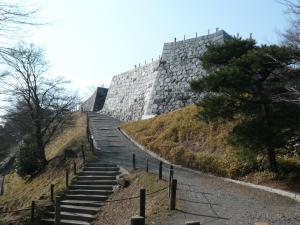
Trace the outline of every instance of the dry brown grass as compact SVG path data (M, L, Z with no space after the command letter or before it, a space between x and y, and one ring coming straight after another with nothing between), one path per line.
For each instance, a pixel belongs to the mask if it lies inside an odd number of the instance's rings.
M265 179L265 173L261 173L267 163L265 158L263 162L261 155L250 157L246 160L241 150L228 145L226 140L229 133L235 125L235 122L221 123L207 123L202 121L197 118L199 108L194 105L192 105L170 113L157 116L151 119L126 123L120 125L124 130L139 143L174 163L217 175L235 178L241 178L251 173L258 173L255 177L264 175L261 180ZM279 176L267 176L271 179L279 179L283 180L287 177L291 177L290 181L293 183L298 180L298 184L300 179L300 159L283 156L278 156L278 161L282 174Z
M52 159L58 155L61 154L64 149L69 148L76 145L80 145L81 143L85 142L86 138L86 118L85 114L84 114L77 112L74 115L74 119L75 123L74 126L64 129L62 134L56 138L47 146L46 151L46 156L47 160L51 160Z
M243 165L239 164L238 160L234 157L232 153L235 149L225 143L228 134L234 125L234 123L206 123L197 119L198 110L195 104L182 109L147 120L138 121L126 123L121 126L124 130L138 142L147 148L155 152L176 164L180 164L188 167L200 169L204 171L224 176L236 176ZM232 163L236 163L233 169L232 167Z
M139 198L136 199L118 202L112 202L108 203L103 207L98 215L98 219L96 220L95 225L125 225L130 224L130 218L135 215L139 215ZM133 196L139 196L139 191L142 187L146 189L146 193L151 193L161 189L167 187L167 182L162 180L158 180L157 175L140 171L133 174L129 177L130 182L130 186L126 188L122 188L112 195L112 197L108 200L113 200L127 198ZM165 219L169 217L173 214L168 209L168 189L151 195L146 195L146 224L153 224L160 225L167 224Z
M198 111L197 106L193 105L176 111L158 116L152 119L140 121L126 123L122 125L122 128L131 135L139 142L149 147L155 151L160 151L164 149L164 146L167 149L180 146L185 148L185 150L196 152L208 152L213 154L217 154L232 150L232 148L224 143L228 133L232 128L234 123L228 123L224 124L220 123L206 123L198 120L197 115Z
M50 194L50 184L54 184L55 188L55 192L62 192L65 188L65 172L66 168L71 168L75 160L79 168L82 167L82 159L78 157L72 158L65 160L64 155L64 149L71 149L79 156L80 156L79 146L83 143L86 148L86 122L85 115L80 113L74 113L75 121L74 126L67 128L52 142L49 145L46 149L47 158L49 162L46 168L38 175L28 180L25 180L18 175L17 175L15 171L11 171L5 178L4 195L0 197L0 211L7 210L12 210L25 208L30 206L31 201L37 201L37 204L49 204ZM91 153L87 153L87 156L91 158L94 157ZM7 217L15 217L15 215L7 215ZM71 175L73 178L73 174L71 171Z

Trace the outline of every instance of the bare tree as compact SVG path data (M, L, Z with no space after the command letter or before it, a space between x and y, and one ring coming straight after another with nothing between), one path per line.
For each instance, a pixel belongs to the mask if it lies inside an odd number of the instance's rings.
M21 43L15 48L9 49L2 57L5 63L8 67L7 71L0 76L1 88L1 94L5 95L8 103L16 108L22 101L23 107L23 113L26 114L26 122L29 129L28 131L33 139L37 147L37 154L40 160L46 164L45 149L46 146L58 131L71 121L72 117L72 111L78 103L77 94L69 95L65 88L66 81L61 77L54 79L49 78L47 63L44 58L44 53L42 49L30 44ZM20 124L25 121L21 119ZM8 112L10 115L13 111Z
M300 1L298 0L294 1L290 0L280 0L279 2L284 5L287 9L286 12L289 16L289 27L282 33L283 39L283 43L292 46L296 48L300 48Z
M30 121L30 111L25 101L18 101L13 104L8 104L10 105L4 104L2 107L5 114L1 116L1 120L2 118L4 123L4 128L6 128L7 132L14 136L15 138L15 144L19 143L22 140L23 136L27 134L29 130L33 129L32 125Z

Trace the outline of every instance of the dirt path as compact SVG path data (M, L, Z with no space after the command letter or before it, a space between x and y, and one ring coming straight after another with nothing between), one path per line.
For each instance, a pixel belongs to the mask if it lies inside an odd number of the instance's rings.
M185 221L192 220L200 221L201 225L206 224L222 225L226 224L235 225L239 224L244 225L253 225L257 222L266 222L272 225L300 225L300 204L290 199L278 195L228 182L221 179L183 169L175 169L174 174L179 183L178 188L180 195L181 206L177 209L177 213L167 220L165 224L184 224ZM149 160L149 169L156 173L159 161L148 154L140 149L124 136L118 129L120 122L117 120L107 116L92 113L89 114L91 131L94 138L95 144L100 151L101 160L115 163L128 170L132 170L132 153L135 153L137 168L145 168L147 157ZM168 173L168 166L164 165L163 173L166 177Z

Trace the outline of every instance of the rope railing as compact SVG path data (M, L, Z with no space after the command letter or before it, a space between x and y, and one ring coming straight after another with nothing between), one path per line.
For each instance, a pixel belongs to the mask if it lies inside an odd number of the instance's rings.
M176 199L181 200L186 200L183 198L176 198L176 190L182 190L187 191L191 193L198 193L203 195L208 194L203 192L198 192L192 188L200 187L199 186L182 183L177 183L177 179L173 179L175 169L172 164L163 162L157 159L149 158L147 159L143 158L143 162L134 154L132 165L135 170L138 162L138 166L143 165L138 169L143 169L154 171L159 174L159 179L168 181L168 185L164 187L154 191L146 193L144 188L139 191L144 190L144 194L140 191L140 195L136 195L125 198L114 199L110 199L104 202L103 201L104 205L114 203L118 203L128 201L136 200L140 199L140 214L143 215L142 208L145 207L145 196L149 196L168 190L169 194L170 203L170 209L173 210L176 208ZM0 214L11 213L26 211L31 210L31 220L34 220L35 215L38 210L43 210L49 207L54 207L56 214L60 212L60 202L62 198L57 196L56 202L54 199L54 191L52 187L51 189L50 200L54 203L43 205L33 203L31 207L26 208L7 211L0 211ZM94 141L91 134L89 120L87 115L87 136L90 146L91 151L95 151ZM68 168L66 171L66 188L69 184L69 176L72 169ZM83 146L81 146L82 153L83 165L86 163L86 159ZM76 177L77 173L77 166L73 165L73 173ZM215 204L206 199L207 203L212 208ZM166 177L166 169L170 173Z
M38 215L41 211L44 211L48 207L52 205L38 205L36 201L32 201L31 203L31 207L29 207L13 210L0 211L0 215L8 214L12 214L11 217L13 216L13 218L2 217L5 218L2 220L6 223L4 224L9 224L17 222L26 222L31 221L34 225ZM27 213L22 213L22 212L26 212ZM2 224L1 221L0 224L1 225Z
M177 186L177 179L175 185L175 195L174 192L174 187L171 187L174 185L174 181L173 177L175 172L179 170L179 168L174 167L172 164L163 162L157 159L147 158L146 161L146 166L138 169L146 169L147 172L152 171L159 174L159 179L169 180L169 186L167 187L169 190L169 196L170 200L173 199L172 203L170 202L170 209L176 209L176 199L180 201L189 202L193 204L209 205L211 210L216 217L220 217L216 211L213 207L220 204L213 203L209 200L207 195L211 195L212 193L205 192L200 189L204 188L198 185L185 183L179 181ZM176 198L176 190L181 191L180 195L184 195L190 197L191 199L181 196ZM137 163L142 164L139 159L135 155L134 160L135 168ZM166 169L169 173L169 176L166 176ZM164 170L164 173L161 172Z
M0 214L7 214L12 213L25 211L30 210L32 209L29 207L27 208L19 209L15 210L1 211L0 210Z
M134 196L126 198L116 199L104 201L106 202L103 204L108 203L115 202L126 201L136 199L138 199L142 196L138 195L136 196ZM168 189L168 186L165 187L160 189L152 192L150 193L146 193L146 196L149 196L163 191Z
M7 220L3 221L5 222L5 225L9 225L17 222L19 223L26 222L31 219L29 218L25 218L23 219L17 219ZM3 224L1 220L0 222L0 225L4 225L4 222Z
M56 207L54 203L48 204L44 204L42 200L39 205L38 203L37 205L38 201L32 201L31 203L31 207L27 207L18 209L9 209L4 211L0 211L0 215L12 214L15 217L25 216L29 218L24 219L18 218L19 219L12 218L11 221L8 217L5 221L6 224L31 220L32 222L36 219L37 213L47 209L48 207L52 206ZM83 161L83 166L85 161L84 150L83 145L81 145L82 157L78 156L78 153L74 161L67 166L65 171L65 176L66 188L68 187L71 180L70 178L73 178L72 179L78 175L79 169L81 166L77 165L77 160L81 158ZM54 202L54 194L55 196L54 188L54 184L51 184L50 187L49 201ZM26 212L26 214L24 213L21 212ZM31 212L30 214L28 213ZM1 221L0 224L1 225Z

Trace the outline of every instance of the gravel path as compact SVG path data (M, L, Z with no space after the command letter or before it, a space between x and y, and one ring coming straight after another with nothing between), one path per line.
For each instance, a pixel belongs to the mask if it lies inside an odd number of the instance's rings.
M265 222L271 225L300 225L300 203L282 196L225 181L221 179L197 172L193 172L183 169L179 169L175 168L174 177L178 180L179 206L176 213L171 216L165 224L174 224L178 225L191 220L200 221L201 225L205 224L222 225L228 224L233 225L241 224L244 225L253 225L257 222ZM89 113L90 128L97 148L100 149L100 160L112 162L128 170L132 170L132 153L135 153L137 168L145 168L147 157L149 160L149 170L157 173L159 161L137 147L118 130L119 121L110 117L94 113ZM169 165L164 164L163 174L167 177Z

